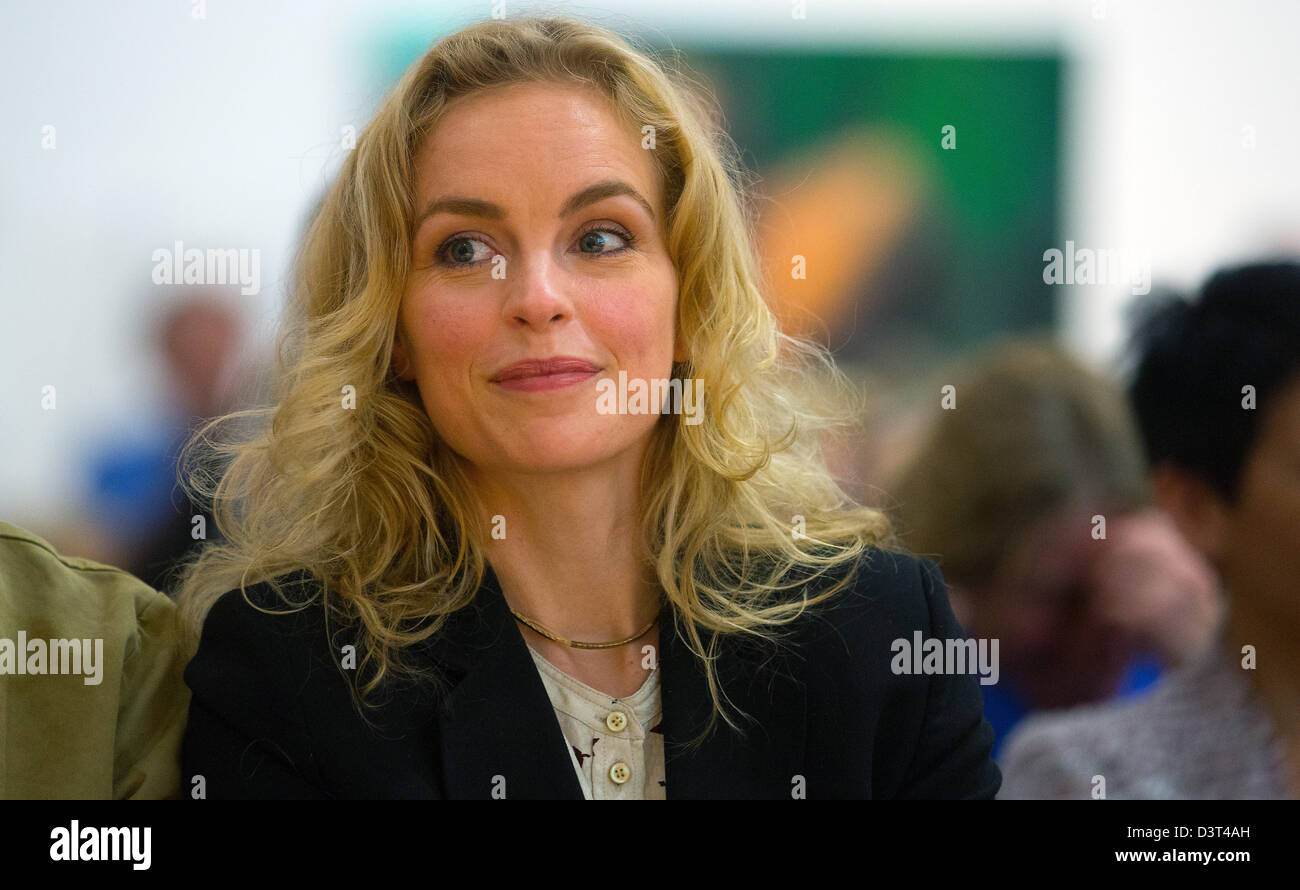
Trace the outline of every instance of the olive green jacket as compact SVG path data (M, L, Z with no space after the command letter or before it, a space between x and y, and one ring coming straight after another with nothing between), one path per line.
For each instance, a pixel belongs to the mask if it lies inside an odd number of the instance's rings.
M151 799L180 797L179 755L191 695L184 683L178 645L177 611L172 601L125 571L83 559L60 556L49 543L15 526L0 521L0 799Z

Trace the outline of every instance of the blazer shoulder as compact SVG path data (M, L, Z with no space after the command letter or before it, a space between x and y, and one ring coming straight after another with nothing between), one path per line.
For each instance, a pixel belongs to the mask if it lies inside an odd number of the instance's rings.
M261 613L310 611L310 607L320 602L321 584L307 571L297 571L229 590L217 598L210 613L221 609L238 611L241 606L245 609Z
M810 598L831 594L809 606L779 637L793 645L787 650L802 662L812 662L837 678L861 671L866 664L873 673L887 669L894 640L911 637L918 630L925 636L957 634L944 620L951 615L942 576L934 562L900 551L871 547L854 559L814 576L811 569L799 569L806 582L790 591L795 600L802 594ZM747 641L742 645L768 652L768 648Z
M291 639L303 642L325 632L325 611L319 583L305 573L294 573L227 591L214 601L203 622L202 637L233 635L251 641L273 640L285 646Z
M900 664L897 653L918 639L957 642L966 636L950 606L941 571L931 559L872 547L847 570L853 573L847 586L826 601L826 608L814 611L805 652L808 660L803 673L809 680L809 710L828 736L872 740L873 798L994 798L1001 783L1001 775L991 758L992 728L983 717L981 696L976 678L964 669L914 670L912 659ZM833 760L853 756L846 750L835 750Z
M940 570L934 561L903 552L870 547L852 564L837 569L818 584L823 591L849 575L846 586L811 610L814 635L819 637L826 633L868 635L873 638L887 633L891 638L910 634L916 629L929 630L942 623L948 612L947 590Z
M345 699L330 659L322 604L318 597L300 607L284 599L271 583L258 583L226 592L212 605L203 624L198 651L185 669L184 678L192 693L182 760L185 776L204 776L207 797L320 797L323 793L309 711L325 702L330 718L337 719ZM332 691L322 699L322 688Z
M261 582L225 592L212 604L203 623L197 651L184 670L184 679L196 696L267 711L267 716L302 692L306 685L324 672L339 670L330 655L323 602L318 595L307 599L312 587L297 574L275 579L275 584Z
M214 602L203 623L198 651L186 668L185 679L196 692L202 685L211 691L239 671L249 674L243 687L249 695L265 696L271 683L282 688L277 691L296 700L302 697L328 699L331 708L344 712L344 707L361 709L361 688L370 675L361 668L365 630L359 617L345 618L326 604L321 583L307 572L297 572L225 592ZM383 705L395 697L400 702L423 702L426 695L436 697L439 685L425 682L441 666L428 642L398 653L399 663L390 662L390 668L411 667L410 674L394 669L367 698L368 704Z
M199 649L192 664L213 647L226 642L261 643L272 639L301 634L321 619L321 609L318 599L304 604L286 601L270 583L264 581L229 590L217 597L208 608L202 619Z

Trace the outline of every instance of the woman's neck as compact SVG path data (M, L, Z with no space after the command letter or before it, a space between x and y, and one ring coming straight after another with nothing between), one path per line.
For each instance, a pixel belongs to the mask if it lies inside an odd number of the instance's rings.
M625 638L643 628L658 612L658 587L648 575L642 559L638 493L641 469L635 455L621 456L608 463L578 471L520 476L496 475L472 479L490 530L485 555L496 574L506 599L513 609L556 634L572 640L603 642Z

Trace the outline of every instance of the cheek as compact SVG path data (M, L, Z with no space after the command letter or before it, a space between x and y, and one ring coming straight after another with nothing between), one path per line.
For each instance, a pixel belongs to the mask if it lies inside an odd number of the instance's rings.
M403 313L416 383L423 406L438 435L455 450L463 454L469 446L475 422L473 407L475 400L472 379L494 329L494 317L481 300L457 299L456 295L443 292L436 294L413 294Z
M411 345L412 359L417 375L421 381L446 381L465 377L471 362L491 333L493 320L490 312L486 312L471 301L458 299L448 294L413 295L403 316ZM456 374L458 368L464 373Z
M643 368L645 376L666 374L671 361L675 315L675 302L670 284L627 284L602 288L586 306L582 320L595 340L604 345L624 366L643 363L665 364L663 368Z

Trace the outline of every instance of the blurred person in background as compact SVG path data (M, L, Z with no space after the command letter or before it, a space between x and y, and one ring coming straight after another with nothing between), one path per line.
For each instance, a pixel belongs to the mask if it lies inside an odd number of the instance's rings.
M191 694L183 681L176 606L166 597L120 569L60 554L46 541L8 523L0 522L0 799L176 799L180 790L180 752Z
M1134 342L1138 363L1131 393L1150 461L1155 498L1219 574L1227 605L1225 618L1200 656L1139 699L1119 705L1087 708L1028 721L1006 744L1004 798L1076 798L1106 796L1117 798L1280 798L1300 796L1300 264L1278 262L1227 269L1211 277L1195 302L1178 297L1155 305L1137 327Z
M151 335L162 362L166 406L162 417L132 432L132 438L107 445L91 458L93 513L113 540L111 552L93 553L96 558L119 565L157 589L169 591L175 567L200 540L193 516L206 515L201 532L209 538L215 531L203 506L194 502L178 484L177 465L181 447L198 422L235 410L241 379L238 362L243 336L237 288L204 287L195 293L176 292L175 301L165 312Z
M914 551L940 559L958 618L973 637L999 640L1000 680L982 687L986 715L995 730L995 757L1011 729L1030 712L1105 700L1151 686L1164 666L1182 664L1206 643L1219 610L1210 568L1179 534L1168 517L1149 509L1141 444L1123 395L1048 341L1007 342L948 370L940 384L954 386L947 408L940 407L912 460L892 487L899 534Z

